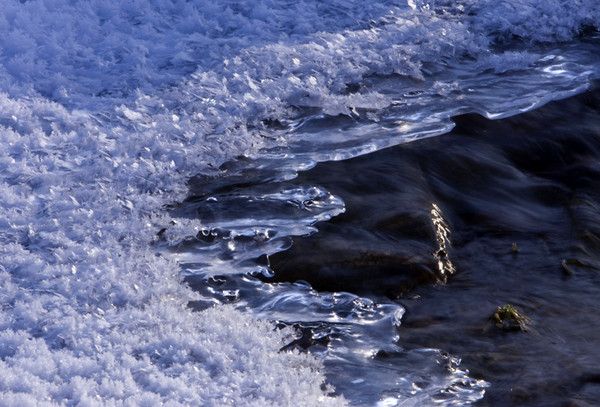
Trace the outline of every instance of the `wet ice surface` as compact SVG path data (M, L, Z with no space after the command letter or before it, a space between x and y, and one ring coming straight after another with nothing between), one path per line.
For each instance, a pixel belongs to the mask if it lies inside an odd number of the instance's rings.
M371 78L364 86L371 86L399 101L376 112L357 111L349 117L308 114L293 122L268 123L275 132L289 132L287 145L263 151L252 157L244 157L191 180L191 197L172 212L175 218L202 219L203 227L196 236L178 244L174 249L188 282L205 297L194 305L201 309L213 303L233 303L258 315L297 329L299 337L291 348L307 349L323 358L330 383L352 403L392 405L403 403L418 405L422 403L467 404L481 398L489 384L469 376L468 369L460 365L460 356L445 353L444 349L413 346L406 350L398 339L404 307L379 296L377 301L343 292L361 290L361 279L338 281L333 292L314 292L309 285L292 283L296 280L314 280L325 284L338 278L334 271L314 277L309 270L320 269L321 257L312 258L314 247L299 255L303 260L287 267L289 283L269 284L272 271L267 257L290 248L291 237L318 233L314 224L346 212L343 197L333 195L324 188L293 181L299 171L309 170L318 162L344 160L391 146L447 133L454 127L452 116L471 111L497 120L536 108L552 100L581 92L597 74L596 39L574 47L567 45L560 49L539 49L548 53L537 66L526 71L483 73L475 77L467 73L463 83L432 82L430 89L408 84L396 77ZM411 241L397 253L385 254L391 242L372 241L344 242L356 256L348 259L340 258L342 268L368 271L387 290L396 290L392 298L417 284L443 284L455 273L455 266L446 256L449 245L449 229L441 209L434 203L428 207L428 222L434 230L434 247ZM587 62L564 72L557 67L568 59ZM417 197L406 196L399 205L409 211ZM362 175L351 171L338 177L349 181ZM399 263L404 272L390 281L390 271L398 268ZM369 191L368 183L351 192L360 195ZM386 184L385 173L374 176L373 182ZM433 268L423 267L423 257L432 257ZM549 82L555 87L549 94ZM311 180L319 186L320 178ZM410 231L418 235L427 231ZM348 229L348 238L355 232Z
M450 134L342 162L322 164L292 180L275 182L271 171L250 171L247 159L243 177L235 171L217 182L201 178L192 182L192 198L174 210L178 217L201 217L207 223L197 237L176 247L191 286L204 297L191 305L199 310L216 303L229 303L296 330L296 339L283 348L305 350L323 359L328 381L354 405L380 405L467 404L487 395L483 402L531 404L594 400L597 395L594 378L596 308L598 267L596 157L599 122L597 90L585 95L552 104L534 112L495 123L473 116L457 117L459 127ZM502 333L488 320L496 306L513 302L533 318L531 333ZM219 275L212 266L193 263L194 257L208 259L211 252L224 262ZM323 188L331 188L338 196L332 195ZM308 183L318 183L321 187L307 187ZM271 264L265 253L276 259Z
M272 275L267 256L289 248L292 237L310 234L317 231L313 224L344 212L343 201L317 187L288 187L285 182L262 184L258 183L240 184L238 176L232 176L231 184L220 185L214 181L208 184L218 190L206 191L205 179L194 181L192 191L205 193L190 199L173 211L177 218L196 217L203 219L203 227L196 236L171 247L180 263L190 285L203 296L190 305L201 310L214 304L233 304L258 316L295 329L298 337L283 349L309 351L324 361L329 382L335 385L338 394L342 394L355 405L395 405L400 402L415 405L434 402L442 404L466 403L480 399L486 386L484 381L473 380L460 368L458 359L435 349L417 349L406 351L396 341L404 308L389 301L377 302L346 292L316 292L307 283L297 282L272 284L266 281ZM264 193L275 188L280 192Z
M405 307L396 343L405 349L438 348L461 358L461 368L469 371L469 376L489 383L481 405L595 405L600 394L597 382L598 298L600 287L598 166L600 127L599 88L592 92L551 104L533 112L498 121L488 121L472 114L456 118L457 128L448 135L412 143L343 162L322 164L299 176L298 183L318 182L345 200L345 213L319 226L319 234L295 239L291 249L270 257L275 281L307 280L318 291L346 290L377 301L390 300ZM496 307L508 303L516 306L530 319L527 333L499 329L490 319ZM443 285L438 283L440 257L451 263L454 271ZM445 225L441 230L446 246L440 256L440 217Z
M495 117L517 113L582 90L597 71L594 30L598 28L599 12L597 1L480 1L448 2L278 1L97 1L1 1L0 32L0 276L3 286L0 314L2 398L10 403L47 402L182 404L291 404L299 398L309 404L346 402L328 397L319 363L313 357L280 351L289 331L271 331L269 323L257 323L251 313L269 319L270 306L248 304L245 315L224 306L192 314L186 304L221 301L216 288L205 296L191 290L179 280L224 275L239 280L248 272L270 275L264 257L289 246L289 237L314 232L314 223L341 213L344 200L317 185L282 185L320 161L345 159L396 144L448 132L452 115L472 111ZM445 374L435 375L419 385L427 398L463 380L460 372L445 368ZM356 313L366 313L393 332L397 307L381 302L372 315L359 304ZM316 294L298 289L320 309L341 294ZM428 371L438 358L433 353L405 377ZM479 388L448 398L467 401L481 393ZM342 295L343 307L368 300ZM407 387L401 382L386 388L405 395ZM192 191L197 198L170 212ZM253 213L240 212L241 204L253 207ZM235 300L235 290L221 295ZM364 331L362 324L350 324L354 330ZM186 185L196 175L199 185ZM382 338L383 349L394 341Z

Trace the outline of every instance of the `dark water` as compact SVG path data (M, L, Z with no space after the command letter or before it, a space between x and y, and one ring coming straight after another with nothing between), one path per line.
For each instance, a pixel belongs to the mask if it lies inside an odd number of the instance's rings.
M349 292L378 301L395 301L407 309L398 331L398 344L405 349L437 348L459 357L472 376L491 383L479 405L598 405L600 401L600 91L597 86L589 92L512 118L494 121L473 115L457 116L455 130L446 135L402 145L346 161L324 163L301 175L291 184L318 185L343 199L347 212L319 225L319 233L294 239L290 249L270 256L270 265L275 274L268 282L307 281L316 291ZM502 330L489 320L497 306L512 304L529 318L528 331Z
M297 339L284 348L310 352L323 360L328 381L354 405L465 405L476 401L480 405L527 405L532 406L599 405L600 396L600 98L598 85L588 92L515 117L494 121L473 114L453 118L457 126L451 133L406 144L343 161L322 163L296 176L296 171L312 165L275 154L272 159L241 158L191 181L191 197L174 210L176 217L200 218L205 228L193 239L182 242L172 249L178 254L187 282L205 298L191 305L198 310L216 303L232 303L259 316L296 329ZM526 317L524 330L499 328L491 319L497 307L510 304Z

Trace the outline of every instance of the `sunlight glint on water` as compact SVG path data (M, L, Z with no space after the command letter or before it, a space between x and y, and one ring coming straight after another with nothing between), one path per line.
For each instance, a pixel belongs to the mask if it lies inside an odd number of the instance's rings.
M335 370L356 363L372 367L371 373L394 379L382 380L369 402L384 397L467 403L481 396L482 388L453 367L451 359L440 372L440 350L416 352L400 371L389 377L386 363L365 354L394 344L397 304L360 305L369 300L342 293L316 293L304 286L282 285L273 292L242 274L249 270L269 274L265 255L287 248L290 236L315 232L314 223L342 212L342 200L315 186L285 189L278 183L321 161L341 160L419 138L440 135L452 128L451 116L474 111L496 119L540 106L583 90L598 71L597 39L578 35L599 27L598 1L0 1L0 278L3 280L0 334L3 380L0 384L2 399L17 405L45 400L51 403L293 404L299 398L308 404L344 404L322 389L322 366L313 357L278 351L288 331L270 332L269 326L225 307L191 314L186 304L205 297L180 283L180 265L187 276L232 275L232 284L251 284L254 293L264 289L268 293L243 307L249 314L293 323L298 316L290 310L258 306L285 291L284 297L315 305L315 318L303 322L318 336L323 329L341 332L328 353L344 361L334 365L325 356L325 371L341 392L352 398L361 378ZM187 181L201 174L210 194L178 219L165 210L189 195ZM374 338L365 319L318 325L324 312L370 313L383 326ZM232 173L241 172L252 193L240 194L240 179L228 183ZM227 289L224 298L239 298L243 306L242 289ZM413 396L413 374L428 384ZM227 302L214 287L207 301ZM167 246L176 246L174 257L156 254ZM256 212L238 211L241 205L256 205ZM441 391L456 385L467 390ZM237 169L228 167L236 156Z

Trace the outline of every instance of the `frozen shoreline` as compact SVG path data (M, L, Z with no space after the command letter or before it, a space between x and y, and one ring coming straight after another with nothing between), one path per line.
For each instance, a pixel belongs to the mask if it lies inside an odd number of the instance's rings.
M495 55L488 50L494 40L518 35L532 42L564 40L573 36L583 26L598 25L599 9L593 0L565 6L558 2L545 2L542 15L533 6L495 20L491 1L478 6L466 1L463 8L409 4L412 8L388 0L365 7L362 2L302 2L303 8L289 9L287 2L235 3L138 1L134 6L99 1L88 3L57 1L2 2L4 14L0 20L0 141L0 277L3 283L0 317L0 389L3 399L15 404L41 402L139 403L143 402L200 403L271 403L297 399L342 404L344 400L326 398L320 387L323 379L313 358L278 352L282 334L270 332L267 325L249 326L250 317L226 309L193 314L185 307L196 295L181 283L176 261L156 256L151 245L162 227L173 243L200 231L201 221L179 221L174 227L162 208L186 197L186 180L239 154L255 155L263 146L294 146L293 132L274 132L274 142L262 119L277 119L285 123L302 109L315 108L328 115L383 110L399 98L370 88L348 93L346 87L374 75L396 75L425 85L424 99L399 101L410 107L449 100L449 112L454 106L455 76L444 82L445 69L461 54L478 61L469 76L490 70L502 74L533 66L540 70L561 65L558 60L543 61L524 52ZM583 84L591 73L569 60L557 86L561 93ZM228 374L231 363L237 364L239 374ZM429 84L427 76L440 74L439 80ZM245 343L248 357L237 358ZM223 321L235 321L234 332Z

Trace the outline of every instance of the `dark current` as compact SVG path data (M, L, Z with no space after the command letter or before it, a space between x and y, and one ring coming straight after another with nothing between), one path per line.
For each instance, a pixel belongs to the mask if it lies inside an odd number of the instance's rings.
M448 134L400 145L344 161L321 163L291 180L270 184L268 171L243 171L218 182L198 178L192 186L195 194L178 211L222 225L203 232L190 246L199 251L228 246L229 254L220 254L222 261L252 268L250 273L200 276L189 273L188 282L208 299L192 305L200 310L213 303L232 303L297 330L297 339L285 348L311 352L324 359L329 382L354 405L460 405L579 406L596 405L600 400L600 130L600 89L597 85L584 94L551 103L537 110L501 120L489 120L475 114L455 117L456 128ZM291 224L304 226L279 240L270 226L277 216L294 219ZM493 316L505 305L517 313L501 321ZM188 268L203 267L190 261Z
M600 401L600 139L600 89L508 119L493 121L474 115L455 117L456 128L449 134L395 147L347 161L321 164L297 178L299 183L316 183L344 199L347 212L319 226L319 234L295 239L291 248L270 258L276 281L306 280L318 291L348 291L371 298L385 298L400 303L407 309L398 332L402 347L433 347L461 357L472 376L491 383L480 405L594 405ZM526 332L499 329L490 319L498 305L513 304L531 321ZM443 228L445 244L440 248L440 232ZM445 226L435 227L435 218Z

